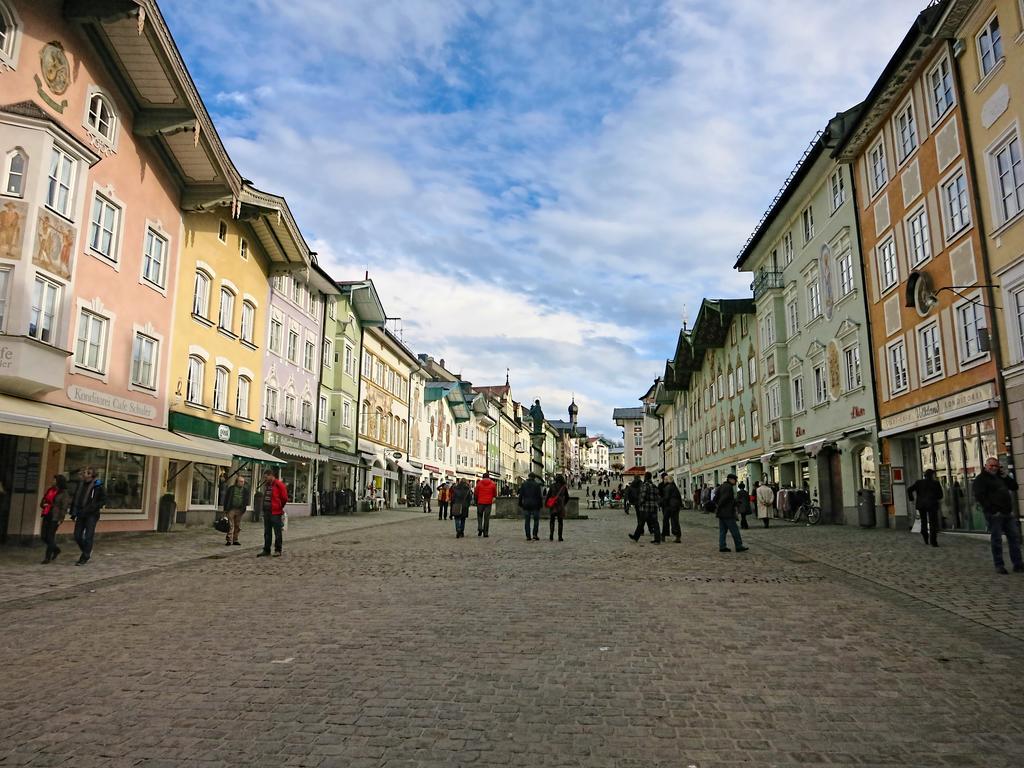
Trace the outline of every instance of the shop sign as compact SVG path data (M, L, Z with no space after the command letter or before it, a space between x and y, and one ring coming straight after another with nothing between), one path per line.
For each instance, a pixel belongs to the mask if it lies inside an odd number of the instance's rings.
M892 488L893 482L891 463L879 464L878 472L879 502L884 505L893 504L893 492Z
M70 400L83 404L122 414L149 420L155 419L157 414L155 407L146 403L74 385L70 385L67 390L67 394Z
M289 448L314 452L318 451L318 445L313 443L289 436L274 432L269 431L264 433L264 442L268 445Z
M881 419L881 427L883 431L907 427L914 427L941 419L942 415L963 408L993 400L996 396L994 383L989 382L980 386L920 405L902 412Z
M428 471L433 472L440 474L442 469L433 465L424 464L424 469Z
M223 424L218 426L217 433L218 439L225 442L230 441L231 435L231 431L229 426Z
M855 406L851 408L851 418L856 418L864 416L866 414L866 410L861 407Z

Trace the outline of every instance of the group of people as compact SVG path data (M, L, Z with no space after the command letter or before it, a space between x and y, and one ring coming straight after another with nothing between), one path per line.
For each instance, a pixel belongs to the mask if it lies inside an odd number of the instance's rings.
M80 481L73 494L69 489L67 478L62 474L54 475L52 484L44 493L40 502L41 516L41 536L46 546L43 564L48 564L56 560L62 550L56 543L56 535L59 527L69 515L74 522L74 539L80 550L80 556L75 565L84 566L91 559L96 528L103 508L106 503L106 493L104 485L93 467L85 467L79 472Z

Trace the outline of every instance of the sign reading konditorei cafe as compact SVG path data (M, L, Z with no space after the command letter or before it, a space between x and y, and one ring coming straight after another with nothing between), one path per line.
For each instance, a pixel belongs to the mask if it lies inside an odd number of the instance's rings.
M67 387L67 395L72 401L125 415L151 420L156 418L157 412L154 406L138 401L74 385Z
M977 387L916 406L907 410L881 419L881 432L907 431L931 424L949 418L956 418L960 409L989 404L996 406L996 391L994 382L988 382Z

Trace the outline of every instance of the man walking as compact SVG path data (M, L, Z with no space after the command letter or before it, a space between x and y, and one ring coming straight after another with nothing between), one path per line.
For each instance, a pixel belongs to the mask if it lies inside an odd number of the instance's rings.
M465 523L468 516L468 507L472 492L468 484L465 479L460 479L457 483L450 491L450 515L454 523L456 534L456 538L463 538L465 534Z
M716 515L719 521L719 552L731 552L726 545L726 532L731 534L737 552L743 552L749 550L743 544L739 529L736 520L736 495L735 486L738 479L735 474L730 473L722 484L718 488L715 495Z
M937 539L940 525L939 510L943 492L941 484L936 480L936 474L933 469L929 469L924 472L924 477L912 484L908 490L908 497L915 505L921 520L921 532L925 545L938 546Z
M670 530L677 544L681 542L681 529L679 517L682 506L682 498L681 493L673 478L668 473L662 472L662 483L660 487L660 503L662 508L664 521L662 529L662 535L666 538Z
M264 525L264 548L257 556L262 557L271 556L271 544L273 536L274 549L273 557L281 556L283 547L283 520L284 508L288 501L288 494L286 485L278 479L275 470L269 468L264 471L264 485L262 507L262 514Z
M90 560L94 542L95 532L101 512L106 502L106 493L102 482L96 475L96 470L91 466L82 469L80 474L81 480L72 504L72 516L75 520L74 539L82 552L76 566L83 566Z
M624 509L626 514L629 514L630 505L636 510L639 518L639 501L640 491L642 484L638 476L634 478L626 487L624 494Z
M981 506L989 525L993 558L995 569L998 574L1007 574L1003 557L1002 537L1005 533L1014 572L1024 572L1024 561L1022 563L1020 526L1013 509L1013 493L1017 491L1019 485L1014 478L1006 474L996 457L991 457L986 460L985 469L973 482L973 494L976 501Z
M423 505L423 512L429 514L431 511L431 506L432 488L428 483L424 482L421 486L420 492ZM440 514L439 515L439 519L441 519Z
M247 507L248 495L245 485L245 477L239 473L236 477L235 483L227 488L225 492L223 509L229 521L230 527L226 534L225 546L239 545L238 536L240 532L240 523Z
M518 496L518 504L524 515L524 525L526 541L538 541L540 512L544 502L543 490L537 476L531 472L520 488ZM532 536L531 533L531 518L532 520Z
M437 487L437 499L439 514L439 520L445 520L448 518L449 490L447 483L443 482Z
M489 527L489 522L491 507L497 494L497 486L488 473L484 473L483 477L476 485L475 492L477 508L478 536L488 537Z
M637 526L633 534L629 534L631 539L638 541L643 534L645 523L654 538L653 543L660 544L662 538L658 523L658 510L659 492L652 480L651 472L645 472L643 483L639 483L637 509Z

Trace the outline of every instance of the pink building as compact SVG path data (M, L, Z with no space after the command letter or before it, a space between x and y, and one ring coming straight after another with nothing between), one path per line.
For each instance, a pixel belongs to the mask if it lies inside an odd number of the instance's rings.
M158 501L166 486L168 459L228 464L226 458L167 431L169 348L176 289L176 257L182 245L182 208L236 204L243 184L224 151L154 2L122 0L0 0L0 375L0 539L38 532L38 498L57 471L74 481L81 466L93 465L106 484L108 499L99 530L151 530L156 526Z

